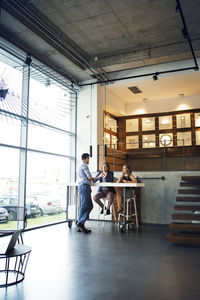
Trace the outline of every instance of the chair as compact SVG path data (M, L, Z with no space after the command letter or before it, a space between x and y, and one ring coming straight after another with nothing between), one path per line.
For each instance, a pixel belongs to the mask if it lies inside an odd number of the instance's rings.
M25 229L27 225L27 210L25 207L19 206L11 206L8 208L6 208L8 212L8 217L7 222L8 222L13 225L8 228L6 228L10 226L5 226L5 230L2 222L0 225L0 237L12 234L17 230L20 229L21 231L18 241L18 243L24 244L22 234ZM12 221L13 223L13 224L11 223Z
M136 200L136 196L134 195L133 194L132 199L128 198L126 198L126 206L125 217L126 221L132 220L132 217L135 217L136 228L138 228L138 220L137 211ZM118 222L119 222L121 217L124 217L124 211L123 213L119 213L118 216ZM131 199L133 202L133 211L130 211L131 207L130 203Z

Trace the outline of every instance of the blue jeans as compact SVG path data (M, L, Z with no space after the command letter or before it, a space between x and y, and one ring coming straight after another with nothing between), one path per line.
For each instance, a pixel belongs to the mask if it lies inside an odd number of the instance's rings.
M78 221L80 223L84 224L87 218L88 220L89 216L89 215L92 209L93 209L93 205L91 197L91 187L88 185L82 185L78 186L78 191L80 195L81 205Z

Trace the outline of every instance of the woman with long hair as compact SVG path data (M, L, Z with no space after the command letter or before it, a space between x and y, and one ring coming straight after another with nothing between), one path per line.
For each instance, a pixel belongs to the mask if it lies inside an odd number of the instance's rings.
M118 180L117 181L119 184L120 182L127 183L136 183L137 181L135 177L134 177L130 168L127 164L125 164L122 169L122 174ZM115 190L116 190L117 204L118 209L117 210L118 213L122 212L122 192L123 188L119 187L116 187Z

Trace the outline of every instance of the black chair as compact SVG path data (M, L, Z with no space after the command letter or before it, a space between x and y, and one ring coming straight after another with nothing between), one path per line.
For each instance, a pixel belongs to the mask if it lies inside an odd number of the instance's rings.
M15 231L20 229L21 231L18 241L18 243L24 244L22 234L25 229L27 225L27 210L25 207L19 206L11 206L8 208L6 208L8 212L8 220L9 224L13 224L13 227L12 229L12 225L10 229L6 229L7 226L6 225L4 230L3 225L3 223L0 224L0 237L13 234ZM16 228L14 228L15 227L16 225Z

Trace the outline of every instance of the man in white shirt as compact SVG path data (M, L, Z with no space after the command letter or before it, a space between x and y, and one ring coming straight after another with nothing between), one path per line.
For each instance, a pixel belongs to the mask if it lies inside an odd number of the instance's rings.
M80 195L81 202L81 206L77 225L78 231L78 232L91 233L91 230L86 229L84 223L85 225L85 221L89 218L89 215L92 209L93 209L93 205L91 195L91 183L94 179L91 174L88 167L90 155L87 153L83 153L82 156L82 163L79 168L78 173L78 191Z

